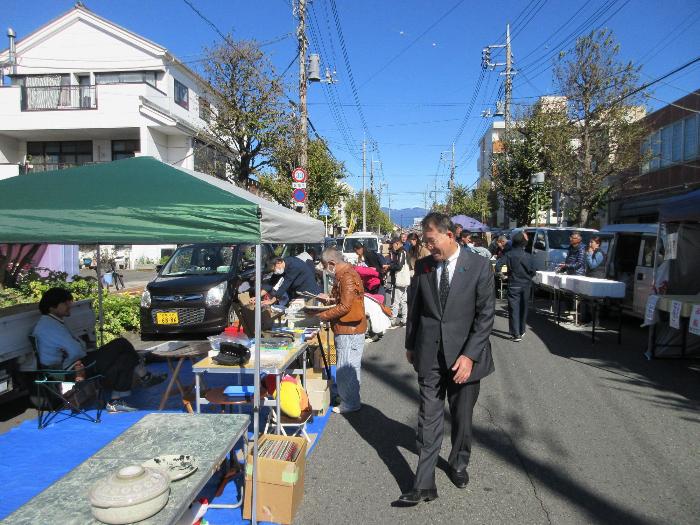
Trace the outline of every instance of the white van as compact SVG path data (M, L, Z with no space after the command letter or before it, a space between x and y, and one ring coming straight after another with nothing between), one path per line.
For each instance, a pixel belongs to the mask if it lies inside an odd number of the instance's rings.
M603 228L598 234L603 242L608 244L609 248L603 251L607 253L606 264L606 276L611 279L626 283L626 294L623 305L625 310L636 317L643 318L647 299L652 290L653 279L654 259L656 251L657 224L611 224Z
M554 271L559 264L563 263L566 258L570 244L570 236L572 232L577 231L581 233L582 237L582 243L586 246L593 235L597 234L597 230L584 228L566 227L561 228L547 227L539 227L537 228L529 227L519 229L526 232L528 236L528 242L525 251L533 254L536 270L547 271Z
M379 236L371 232L354 232L344 238L342 249L343 255L346 261L352 264L357 263L357 256L354 250L355 244L359 242L362 243L367 251L379 252L381 247L381 240Z

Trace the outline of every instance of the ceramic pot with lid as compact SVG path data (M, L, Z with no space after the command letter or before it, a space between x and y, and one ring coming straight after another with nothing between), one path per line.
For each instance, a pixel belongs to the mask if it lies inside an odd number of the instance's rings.
M138 465L131 465L123 468L97 481L90 490L89 497L94 517L100 521L112 525L121 525L143 520L157 513L164 507L168 500L170 491L170 480L168 474L158 469L149 468Z

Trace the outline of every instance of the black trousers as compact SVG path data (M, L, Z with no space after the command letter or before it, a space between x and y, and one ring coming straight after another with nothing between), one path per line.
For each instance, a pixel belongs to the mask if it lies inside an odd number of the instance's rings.
M452 447L448 460L449 465L456 470L463 470L467 468L471 452L473 410L480 391L480 382L457 384L452 381L453 374L445 360L443 352L440 350L433 366L429 373L423 377L419 376L420 405L417 435L417 445L419 456L414 485L416 489L435 489L435 471L443 438L444 424L444 404L447 397L451 419L451 441Z
M89 353L82 361L86 366L90 364L95 363L94 369L96 374L100 374L104 376L103 384L104 388L121 391L129 391L132 387L134 371L139 362L139 357L132 344L124 338L117 338L104 345L97 350Z
M528 305L530 289L529 285L510 285L507 294L509 317L509 330L512 336L519 337L525 333L528 310Z

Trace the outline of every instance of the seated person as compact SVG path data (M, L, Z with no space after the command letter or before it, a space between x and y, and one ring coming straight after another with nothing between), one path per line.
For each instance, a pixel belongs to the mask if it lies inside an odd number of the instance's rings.
M276 257L271 261L273 274L280 277L276 284L269 290L264 290L261 292L262 298L262 305L270 305L277 302L286 295L290 299L302 292L308 292L314 294L319 294L321 290L315 278L314 271L311 266L297 257L292 256L284 258Z
M64 318L69 316L73 302L72 294L68 290L61 288L51 288L44 293L38 305L42 315L35 328L32 335L36 338L39 366L44 368L63 369L76 369L76 381L85 379L85 372L80 373L83 368L93 365L90 370L105 377L102 385L111 390L111 397L106 407L109 412L127 412L137 410L126 403L122 398L129 395L135 375L139 378L143 386L153 386L163 381L166 376L156 376L147 372L133 346L125 338L118 338L91 352L86 352L86 343L74 337L64 323Z

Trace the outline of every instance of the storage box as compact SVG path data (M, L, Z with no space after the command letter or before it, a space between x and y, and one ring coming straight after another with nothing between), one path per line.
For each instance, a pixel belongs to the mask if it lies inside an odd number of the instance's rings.
M309 378L308 373L307 372L306 389L310 405L315 412L322 416L326 414L330 406L330 401L331 381L321 378Z
M267 441L278 441L293 442L301 448L295 461L284 461L258 457L258 480L256 488L256 508L258 521L266 521L288 525L292 523L295 513L303 498L305 461L307 443L304 438L279 435L263 434L259 442L259 448ZM252 493L253 448L251 443L246 461L243 519L251 519Z

